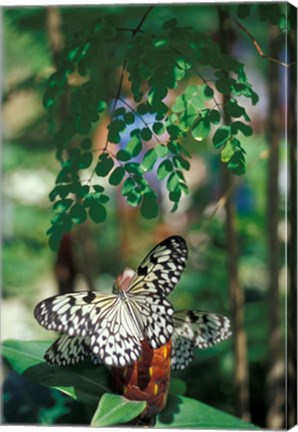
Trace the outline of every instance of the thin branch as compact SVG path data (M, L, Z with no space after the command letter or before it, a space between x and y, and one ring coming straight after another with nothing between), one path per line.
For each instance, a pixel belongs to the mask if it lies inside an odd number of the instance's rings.
M113 104L112 111L112 120L114 115L114 114L119 97L121 92L123 80L124 78L124 73L126 68L127 62L127 61L126 57L123 63L121 75L118 87L116 96ZM132 30L132 34L131 37L134 37L137 33L141 32L141 28L145 20L150 12L153 8L155 6L150 6L147 10L143 17L141 19L137 26ZM104 148L105 149L107 149L108 143L108 133L107 135L106 142Z
M136 111L130 104L123 99L124 98L119 97L119 100L125 105L142 121L145 126L151 130L152 134L156 141L160 144L161 142L148 123L144 120L143 116Z
M241 30L242 30L248 35L256 49L258 53L261 57L285 67L287 67L287 68L292 66L295 65L295 62L291 62L290 64L283 62L279 61L279 60L265 54L259 44L249 31L236 19L234 19L234 21Z

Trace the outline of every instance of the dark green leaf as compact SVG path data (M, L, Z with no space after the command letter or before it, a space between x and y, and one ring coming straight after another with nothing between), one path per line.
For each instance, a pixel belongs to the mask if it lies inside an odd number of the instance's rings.
M129 205L133 207L137 207L140 203L142 198L141 192L136 189L134 189L126 195L127 201Z
M237 14L240 19L244 19L246 18L250 15L251 9L251 5L246 4L242 4L238 6L237 10Z
M142 216L147 219L151 219L156 217L158 214L159 210L157 202L156 196L154 193L150 192L143 195L143 198L140 211L141 211Z
M164 127L163 123L159 122L157 122L153 124L153 127L152 127L155 134L160 135L164 133Z
M195 140L201 141L206 138L207 138L211 130L210 123L203 117L204 118L201 117L197 120L199 121L195 121L192 127L191 133Z
M150 141L152 138L152 133L150 129L146 127L142 129L140 134L141 138L145 141Z
M53 210L57 213L62 213L66 211L72 204L73 203L73 199L63 199L56 201L53 206Z
M85 152L80 156L79 161L79 167L80 169L84 169L88 168L91 164L93 159L92 153L90 152Z
M168 29L166 30L172 29L177 26L177 21L174 17L173 19L171 19L165 22L164 23L162 27L164 29Z
M100 401L91 421L91 427L105 427L113 425L117 425L128 422L137 417L145 409L146 405L146 401L133 401L129 400L124 397L119 395L106 393L102 395Z
M84 223L85 222L87 218L87 214L85 209L82 204L78 203L75 203L71 208L69 214L71 218L73 223L78 224Z
M62 367L54 366L48 366L44 360L44 354L53 341L32 341L8 340L3 342L1 349L2 355L7 359L14 370L28 379L34 382L47 387L56 388L73 399L85 403L90 406L90 404L97 404L100 395L109 390L108 383L108 375L104 367L93 366L90 362L84 362L74 366L66 366Z
M85 117L80 117L76 119L76 129L79 134L83 135L87 135L89 132L91 128L91 124L89 120Z
M231 123L231 133L235 136L238 132L239 131L246 136L251 136L253 133L253 131L251 127L242 122L238 121Z
M238 418L193 399L183 396L169 394L168 400L166 408L158 415L156 424L155 425L156 428L172 428L201 429L209 429L213 430L228 429L226 430L258 429L257 427Z
M96 223L100 223L104 221L106 219L107 215L106 209L105 208L101 203L94 201L93 201L89 209L89 216L92 221Z
M109 183L112 185L116 186L120 184L123 179L125 174L125 170L124 168L120 166L121 167L116 167L112 172L109 178Z
M103 187L100 185L94 185L92 186L95 191L100 193L104 191L104 187Z
M92 140L89 138L84 139L81 143L81 148L85 150L90 150L92 147Z
M96 172L97 176L104 177L108 175L108 174L112 169L114 165L114 162L110 156L106 153L102 153L98 158L99 160L95 168L95 174Z
M217 129L213 137L213 145L217 148L219 148L223 146L225 142L229 139L231 133L231 129L230 126L225 125Z
M122 150L122 149L118 151L116 155L117 160L123 162L127 161L131 159L131 155L128 151L124 150Z
M135 116L133 112L129 112L124 115L123 119L127 125L133 124L135 120Z
M180 156L175 156L173 159L174 165L178 168L182 168L187 171L190 169L190 164L187 160Z

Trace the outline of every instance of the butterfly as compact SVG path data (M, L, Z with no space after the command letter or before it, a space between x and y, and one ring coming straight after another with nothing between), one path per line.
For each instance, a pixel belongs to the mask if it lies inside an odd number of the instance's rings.
M130 279L126 279L121 286L118 294L106 294L88 291L55 296L42 301L35 307L34 316L41 325L49 330L54 330L62 333L58 340L51 346L45 355L45 359L52 364L71 364L89 355L98 363L103 363L109 366L122 367L131 364L139 358L142 352L141 341L146 338L150 346L155 349L164 344L170 339L174 330L173 319L174 309L166 297L173 289L180 278L185 266L188 253L186 244L183 238L179 236L173 236L166 239L159 244L146 256Z
M194 357L194 348L208 348L230 337L232 333L230 329L230 320L226 317L219 314L203 311L191 311L184 310L173 313L174 331L172 335L171 369L176 370L181 370L188 366ZM46 360L49 364L56 365L67 365L79 362L90 356L94 364L101 364L100 358L94 355L90 348L90 338L62 335L54 344L50 346L45 355Z

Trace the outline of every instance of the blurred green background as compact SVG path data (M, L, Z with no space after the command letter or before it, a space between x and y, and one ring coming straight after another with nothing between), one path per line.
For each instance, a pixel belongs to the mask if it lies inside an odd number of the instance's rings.
M46 234L52 215L48 195L54 184L59 168L50 134L51 128L42 100L47 78L54 70L53 49L50 45L48 23L50 7L3 8L2 13L4 51L3 60L3 189L2 304L2 339L47 339L51 336L35 322L32 311L37 302L58 292L58 283L63 277L63 271L73 272L75 290L94 289L109 292L115 277L127 266L135 268L151 247L168 235L179 234L186 238L190 251L188 265L182 278L170 298L176 309L203 309L231 316L225 213L222 207L211 217L212 212L221 196L222 170L218 155L211 151L209 142L196 142L190 138L184 143L192 155L191 168L188 177L191 193L182 202L177 213L170 213L169 203L164 195L161 205L163 215L159 220L145 221L136 210L128 208L114 188L107 189L111 197L108 219L102 226L89 223L78 227L66 241L68 265L49 249ZM269 62L260 57L245 33L233 25L234 40L230 50L245 66L248 77L259 97L259 102L255 107L245 106L252 120L254 136L241 140L247 154L248 169L245 175L236 179L233 201L236 209L236 230L239 253L238 266L239 280L244 293L244 329L247 339L249 410L251 421L262 427L266 426L267 405L266 396L269 320L268 287L270 274L267 237L268 219L267 205L269 144L267 134L268 119L270 115ZM213 348L196 351L195 359L185 371L173 374L187 383L187 395L237 416L235 401L233 339ZM83 423L76 406L58 392L38 389L28 381L20 382L5 364L3 395L4 409L2 422L7 423ZM107 17L115 26L133 28L144 14L145 6L117 6L107 7L62 7L56 10L62 22L62 35L65 40L99 17ZM191 26L210 35L215 41L219 40L219 22L215 4L179 5L161 5L155 7L144 27L159 28L165 20L176 17L181 25ZM279 139L278 217L279 267L279 307L281 318L281 331L284 336L284 307L286 287L286 268L283 255L287 240L285 204L287 189L287 153L286 144L281 133ZM99 59L100 79L107 95L107 101L111 100L119 79L119 69L123 63L126 35L121 34L104 59ZM245 20L245 24L265 52L269 52L271 23L264 21L261 26L252 15ZM103 120L93 132L99 141L105 139L106 127ZM278 107L282 124L285 107L282 100ZM280 68L281 93L286 72ZM230 6L231 15L236 17L238 4ZM283 358L283 346L279 351Z

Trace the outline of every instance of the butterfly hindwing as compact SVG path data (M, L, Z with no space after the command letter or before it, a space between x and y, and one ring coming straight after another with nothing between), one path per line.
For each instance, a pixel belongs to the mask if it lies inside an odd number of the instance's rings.
M193 351L195 347L202 348L208 348L226 339L231 336L230 323L229 319L222 315L203 311L179 311L174 313L173 321L175 329L172 338L172 369L184 369L191 361L193 357Z
M85 342L84 338L75 336L73 337L66 335L62 335L50 346L46 352L44 357L48 364L53 365L61 366L74 364L82 361L90 354L90 350L88 346Z

